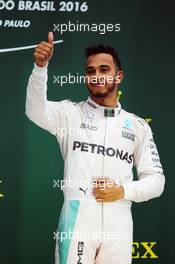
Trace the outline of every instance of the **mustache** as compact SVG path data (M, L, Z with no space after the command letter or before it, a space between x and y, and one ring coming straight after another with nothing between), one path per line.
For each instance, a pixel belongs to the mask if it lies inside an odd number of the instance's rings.
M88 90L90 94L97 98L103 98L107 96L116 89L116 93L117 91L115 82L114 84L109 87L108 87L106 91L101 91L101 89L98 89L98 91L93 91L90 87L90 85L87 85Z

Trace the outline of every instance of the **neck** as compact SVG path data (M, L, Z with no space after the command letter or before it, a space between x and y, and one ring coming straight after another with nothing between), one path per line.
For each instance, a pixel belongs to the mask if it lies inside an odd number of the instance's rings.
M116 90L112 93L110 93L104 97L102 97L98 98L94 96L91 94L90 93L90 98L96 103L102 106L109 107L115 107L113 108L117 107L117 92Z

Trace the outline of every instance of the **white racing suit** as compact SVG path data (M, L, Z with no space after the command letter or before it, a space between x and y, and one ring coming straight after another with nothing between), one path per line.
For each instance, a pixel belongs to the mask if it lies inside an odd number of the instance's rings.
M64 202L58 225L57 234L57 240L55 254L56 259L54 263L67 264L91 264L95 263L104 264L130 264L132 257L132 249L133 225L131 211L131 205L132 201L139 202L145 201L160 196L163 191L165 179L156 146L154 142L151 130L147 123L142 119L122 109L119 102L116 108L112 108L100 106L89 98L85 101L77 103L72 102L69 100L63 100L59 102L52 102L47 100L47 67L41 68L35 65L32 75L30 77L27 90L26 107L26 115L36 124L56 136L58 141L65 164L64 171ZM124 189L124 198L120 201L101 203L96 201L91 192L94 185L93 180L99 177L108 177L114 180L116 184L123 185ZM138 180L133 181L133 166L137 168Z

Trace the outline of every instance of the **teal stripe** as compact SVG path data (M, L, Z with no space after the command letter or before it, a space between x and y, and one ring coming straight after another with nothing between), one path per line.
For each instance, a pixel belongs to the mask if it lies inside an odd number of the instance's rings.
M64 239L62 239L62 241L59 239L59 252L60 264L66 264L67 262L68 255L71 242L71 239L69 238L69 234L71 234L74 230L75 225L78 213L79 205L80 205L80 201L76 200L69 200L71 201L66 201L64 205L63 211L60 217L58 228L59 236L59 238L64 234Z

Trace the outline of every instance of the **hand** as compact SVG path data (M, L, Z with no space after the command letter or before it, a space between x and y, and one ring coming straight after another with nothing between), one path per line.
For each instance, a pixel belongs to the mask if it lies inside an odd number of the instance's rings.
M117 185L113 180L109 178L106 178L102 177L104 178L99 178L95 180L94 181L94 186L92 194L94 195L97 202L111 202L119 200L123 198L124 196L124 189L122 185Z
M43 41L39 44L37 46L34 53L35 63L36 61L37 66L41 67L45 67L47 65L53 54L53 43L54 37L52 32L49 32L48 35L48 42L45 42Z

